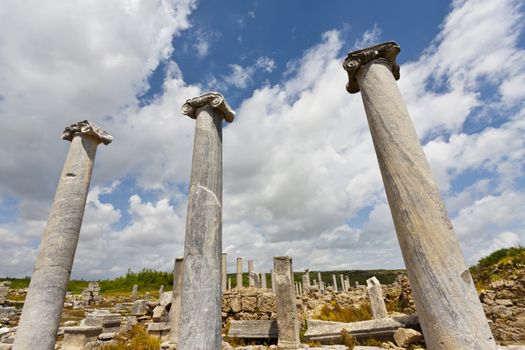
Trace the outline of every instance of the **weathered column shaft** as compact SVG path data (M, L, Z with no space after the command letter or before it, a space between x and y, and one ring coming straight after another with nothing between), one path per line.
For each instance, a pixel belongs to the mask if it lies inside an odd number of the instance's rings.
M93 168L97 146L102 142L106 144L110 143L112 139L106 132L87 121L83 121L66 128L61 138L71 141L69 150L59 182L34 268L13 347L16 350L50 350L54 348L64 302L77 245Z
M341 273L340 277L341 285L341 291L346 291L344 280L344 277Z
M274 268L276 288L276 299L275 297L277 319L279 336L278 337L278 347L296 349L300 343L299 336L299 326L297 319L296 301L294 283L292 263L292 258L285 256L274 257Z
M337 283L337 279L335 274L332 274L333 284L333 288L336 293L338 290Z
M222 269L222 280L221 278L222 286L222 292L225 292L227 288L227 253L222 253L222 260L221 265Z
M253 260L249 260L248 263L248 275L249 287L254 287L255 285L254 277L253 275L254 269L254 265Z
M181 297L183 284L184 264L184 258L180 257L176 257L174 265L173 292L172 299L172 303L169 314L170 326L170 332L168 337L170 343L177 344L179 336L179 330L181 311Z
M242 281L242 258L237 258L237 275L236 279L237 279L236 283L236 287L239 288L240 288L243 286Z
M382 288L380 283L375 276L366 280L368 286L366 287L371 305L372 313L374 319L380 319L387 318L388 315L382 292Z
M275 295L275 279L273 268L271 271L271 281L272 287L272 291Z
M428 349L497 349L457 239L419 141L394 78L399 78L399 67L394 60L400 48L393 42L350 53L343 64L349 75L348 92L356 92L360 89L390 208L415 300L419 319Z
M267 289L266 273L262 272L261 273L261 288L266 289Z
M178 350L218 350L221 346L221 302L222 294L221 271L222 234L222 119L233 120L233 113L229 107L224 110L224 98L219 94L211 93L187 101L182 108L183 113L195 118L196 123L188 204L184 253L184 269L181 314L178 345ZM230 117L224 114L230 112Z

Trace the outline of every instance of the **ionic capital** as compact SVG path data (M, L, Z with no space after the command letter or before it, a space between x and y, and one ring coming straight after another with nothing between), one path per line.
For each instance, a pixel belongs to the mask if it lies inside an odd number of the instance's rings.
M346 86L347 91L352 94L361 91L355 76L360 67L367 64L372 61L378 59L386 60L390 65L393 75L397 81L400 77L400 68L396 61L396 55L400 52L400 48L395 42L391 41L392 42L387 42L349 53L343 63L343 68L347 71L349 80Z
M224 116L225 120L230 123L234 120L235 112L229 105L225 100L223 95L217 92L212 92L187 100L184 104L181 109L182 113L196 120L196 112L198 108L208 105L221 111Z
M65 129L62 135L62 139L72 141L73 137L79 134L88 135L95 138L101 143L107 145L113 141L113 137L105 131L96 125L86 120L80 121L65 128Z

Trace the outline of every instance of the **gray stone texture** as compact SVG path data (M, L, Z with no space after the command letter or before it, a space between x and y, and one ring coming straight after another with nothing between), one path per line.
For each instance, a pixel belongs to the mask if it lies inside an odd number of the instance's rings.
M254 272L254 264L253 260L249 260L248 263L248 269L249 287L255 287Z
M349 76L348 92L356 92L360 90L380 168L398 239L414 295L419 319L428 349L496 349L496 345L476 293L473 282L442 200L403 100L394 78L399 78L399 67L394 60L400 48L394 43L390 42L350 53L343 65Z
M336 293L338 290L337 283L337 279L335 274L332 275L333 283L333 288Z
M236 283L236 287L238 288L242 288L242 258L237 258L237 266Z
M276 310L279 336L278 337L278 347L283 349L290 348L297 348L300 342L299 337L299 324L297 318L296 299L294 285L292 262L292 258L287 256L274 257L274 269L276 288Z
M372 312L373 318L378 319L387 318L388 316L386 306L383 297L382 288L380 283L375 276L366 280L367 286L366 288L369 296Z
M184 269L181 312L178 346L179 350L219 350L221 345L221 299L222 295L221 276L222 232L222 120L233 121L233 113L220 94L211 93L187 101L182 108L184 114L196 118L196 122L188 205L184 254Z
M170 325L169 341L177 345L179 334L179 329L181 309L181 294L183 281L184 265L184 260L181 256L175 259L174 270L173 289L172 302L169 315Z
M112 140L111 136L93 124L83 121L66 128L61 138L71 141L69 150L59 182L39 251L19 324L13 350L50 350L54 348L67 288L78 240L91 178L97 146L102 142L108 144Z

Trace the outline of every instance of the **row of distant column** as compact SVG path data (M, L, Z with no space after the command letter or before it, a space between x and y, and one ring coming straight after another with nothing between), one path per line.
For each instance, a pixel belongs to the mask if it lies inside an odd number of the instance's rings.
M349 53L342 66L348 73L347 91L352 94L360 91L395 227L414 297L419 320L429 349L496 349L496 345L444 205L400 93L395 82L399 77L399 66L395 61L400 49L396 43L390 42ZM223 285L221 277L222 229L222 122L233 122L234 112L219 93L211 93L186 101L181 112L195 119L196 123L185 237L181 315L177 350L221 349L221 297ZM102 130L86 121L67 128L63 137L72 142L62 174L32 277L14 344L13 350L50 350L54 347L68 281L78 240L97 144L111 142L111 137Z

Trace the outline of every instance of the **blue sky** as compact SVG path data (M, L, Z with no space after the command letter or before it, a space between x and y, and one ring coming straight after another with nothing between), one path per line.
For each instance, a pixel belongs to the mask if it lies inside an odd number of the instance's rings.
M296 269L400 268L403 263L387 204L360 96L345 93L346 75L340 64L349 51L392 39L400 44L401 90L469 264L496 249L524 243L525 94L524 8L519 0L365 2L243 1L148 0L99 3L52 1L45 5L11 0L0 9L0 151L3 166L0 175L0 277L30 275L68 146L59 136L65 125L88 118L116 137L112 145L99 147L72 276L90 279L118 276L131 268L171 269L174 257L182 255L194 122L179 112L185 100L208 91L220 91L237 112L236 120L224 129L223 249L228 253L229 267L233 272L236 256L254 260L257 271L270 271L273 255L291 255Z

